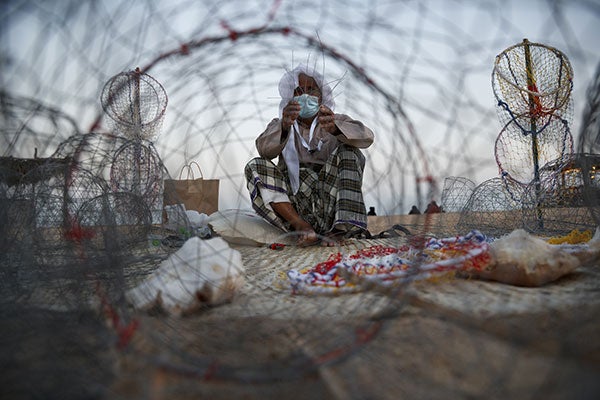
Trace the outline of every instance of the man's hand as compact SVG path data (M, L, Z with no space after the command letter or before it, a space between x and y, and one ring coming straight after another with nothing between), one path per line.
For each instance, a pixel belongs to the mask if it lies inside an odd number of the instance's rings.
M281 122L283 131L287 132L294 123L294 121L298 118L301 107L299 103L293 100L291 100L284 108L282 112L282 120Z
M334 135L338 135L340 132L335 124L333 111L328 108L322 104L319 109L318 119L319 125L320 123L321 128Z

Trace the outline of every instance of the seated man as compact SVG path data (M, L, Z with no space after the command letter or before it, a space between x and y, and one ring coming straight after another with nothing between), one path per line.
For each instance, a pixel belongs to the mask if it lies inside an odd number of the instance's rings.
M281 97L279 117L272 120L255 142L260 158L253 159L246 165L245 174L254 210L266 220L286 231L294 230L299 233L298 244L304 246L319 242L318 234L325 236L324 245L335 245L335 237L341 237L365 230L367 218L362 191L362 179L365 159L359 148L366 148L372 144L374 136L372 131L361 123L345 115L333 113L334 103L331 89L318 72L302 64L293 70L284 74L279 83L279 92ZM279 156L278 165L270 161Z

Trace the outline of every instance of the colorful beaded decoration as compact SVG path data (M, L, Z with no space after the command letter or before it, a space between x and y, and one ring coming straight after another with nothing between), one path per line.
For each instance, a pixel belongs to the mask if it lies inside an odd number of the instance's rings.
M299 270L292 269L287 272L287 278L294 293L311 293L334 294L360 291L362 286L348 281L346 277L351 277L353 282L367 281L378 285L385 286L433 278L460 270L482 269L490 262L489 243L486 236L477 231L472 231L468 235L441 239L429 238L420 245L404 245L397 247L390 247L378 245L359 250L345 257L340 253L332 254L327 260L312 267Z

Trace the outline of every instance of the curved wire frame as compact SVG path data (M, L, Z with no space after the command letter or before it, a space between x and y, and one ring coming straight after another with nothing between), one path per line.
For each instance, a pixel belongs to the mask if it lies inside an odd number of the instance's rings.
M155 79L149 75L141 72L139 68L134 71L124 72L113 76L105 85L102 91L101 98L102 107L105 112L114 122L116 131L128 138L147 139L155 138L161 129L168 102L168 98L164 87Z
M538 43L532 43L526 40L506 49L496 57L492 75L492 84L493 92L497 102L497 110L501 122L505 123L509 120L516 120L526 130L535 131L540 127L545 125L550 117L554 115L566 120L571 124L573 115L573 105L571 95L573 84L573 70L569 59L560 51L552 47Z

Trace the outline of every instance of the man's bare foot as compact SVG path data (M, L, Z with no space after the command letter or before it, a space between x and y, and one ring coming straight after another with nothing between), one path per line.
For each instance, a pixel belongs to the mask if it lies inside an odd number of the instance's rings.
M321 245L324 247L333 247L339 244L339 240L333 237L326 236L324 237L323 237L321 241Z
M330 247L338 245L343 243L345 231L342 231L334 228L334 229L326 234L325 233L325 237L322 241L322 245L325 246Z
M303 220L298 220L293 225L294 230L299 233L299 237L297 241L297 245L303 247L310 246L316 244L319 240L318 236L310 224Z
M300 217L290 202L271 202L270 204L274 211L281 217L290 223L292 227L299 235L297 244L304 247L313 245L319 242L318 236L312 226Z

